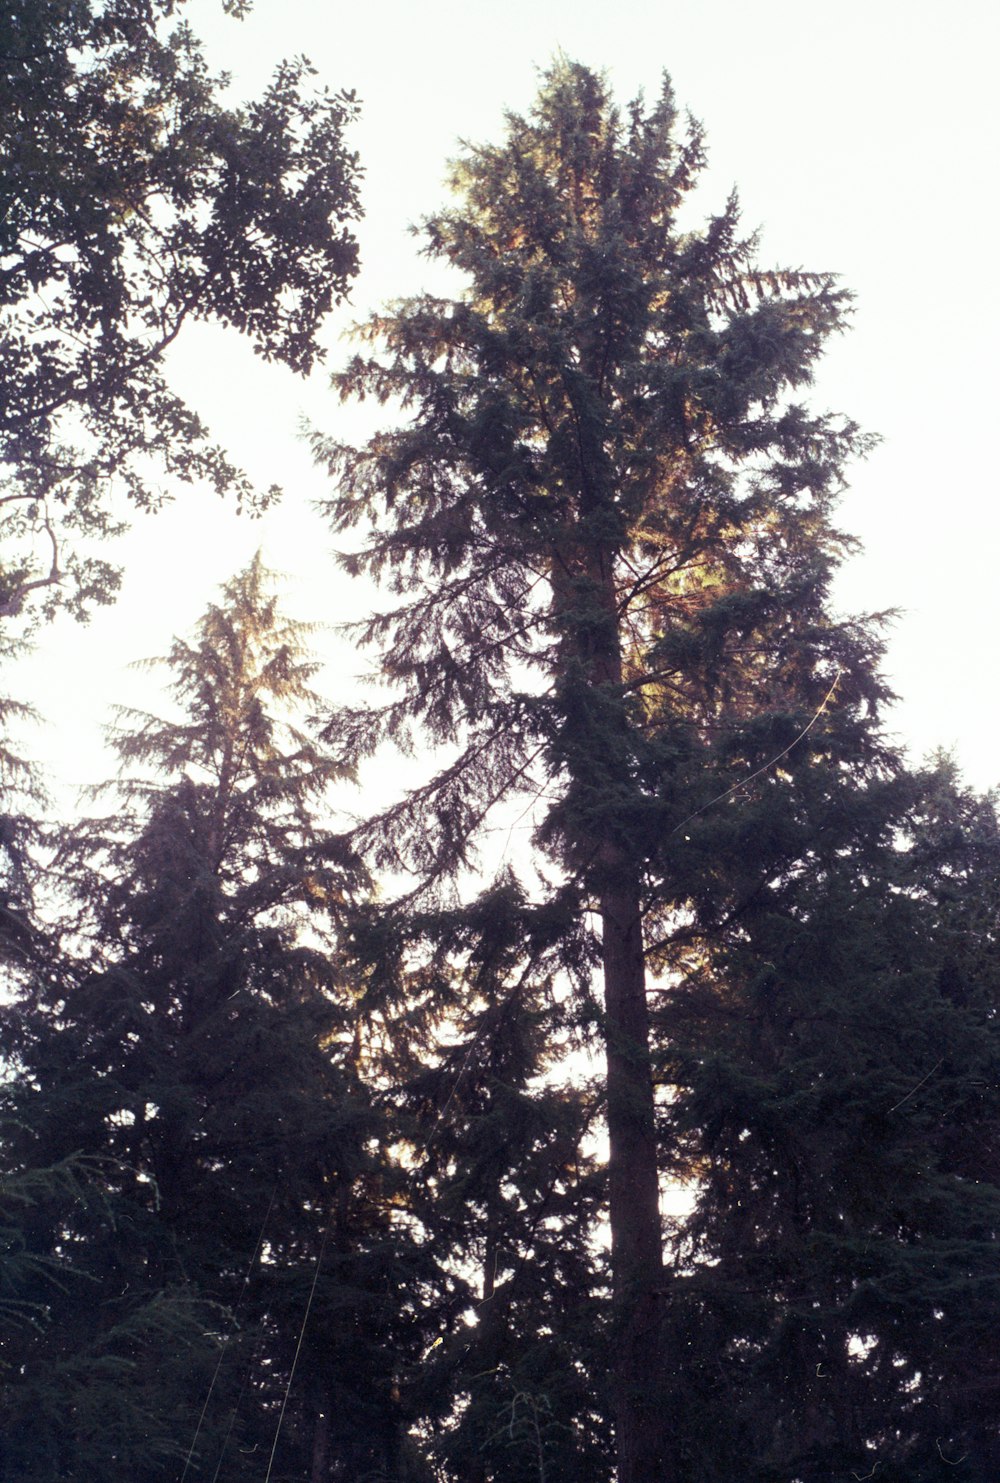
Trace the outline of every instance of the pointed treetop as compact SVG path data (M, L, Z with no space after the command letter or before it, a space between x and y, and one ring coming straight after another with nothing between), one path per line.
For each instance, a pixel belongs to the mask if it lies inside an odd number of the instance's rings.
M176 638L166 657L140 662L146 667L170 667L170 691L184 710L184 722L168 721L127 708L119 708L112 740L126 771L137 763L151 764L157 773L168 778L183 770L197 780L218 780L224 771L228 786L243 788L259 785L293 761L310 766L309 791L321 790L335 776L344 774L325 763L298 719L319 705L320 698L310 685L319 667L305 645L313 626L282 615L272 573L265 566L259 551L246 569L224 584L219 602L208 605L190 640Z

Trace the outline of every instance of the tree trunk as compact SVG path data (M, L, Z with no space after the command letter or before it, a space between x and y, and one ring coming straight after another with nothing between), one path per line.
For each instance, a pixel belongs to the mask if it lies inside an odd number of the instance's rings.
M662 1418L658 1293L662 1278L662 1253L653 1089L649 1061L649 1025L638 889L619 888L602 895L603 963L605 989L610 1220L612 1248L615 1371L613 1378L619 1483L664 1483L669 1476Z
M594 864L602 928L609 1149L609 1214L612 1240L613 1316L612 1382L616 1431L617 1483L665 1483L672 1475L662 1417L659 1293L662 1283L662 1238L659 1207L659 1181L639 873L624 844L608 839L583 842ZM575 656L585 664L589 683L603 708L610 699L617 702L621 751L610 736L607 755L593 759L592 784L604 770L608 789L616 791L629 780L620 775L630 754L628 721L622 700L623 665L612 551L584 554L582 564L597 620L586 626ZM580 587L561 592L562 582L554 582L557 605L580 605ZM563 571L570 572L574 563L563 561Z
M481 1333L496 1329L496 1315L492 1306L496 1288L496 1275L498 1256L498 1224L496 1216L496 1192L493 1188L488 1197L488 1203L482 1281L482 1294L478 1307ZM467 1464L466 1483L488 1483L491 1475L481 1450L479 1455Z

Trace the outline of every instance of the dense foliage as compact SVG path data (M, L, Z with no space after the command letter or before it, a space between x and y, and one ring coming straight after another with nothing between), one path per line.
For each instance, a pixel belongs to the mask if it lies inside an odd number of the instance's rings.
M87 538L108 535L124 508L115 491L143 507L157 504L163 474L250 496L253 490L164 377L164 354L190 320L210 320L245 333L259 354L306 373L320 355L317 326L357 272L357 247L347 224L357 213L357 162L342 138L356 107L348 94L310 94L305 63L282 63L265 95L241 109L224 105L221 79L211 76L195 37L168 0L7 0L0 13L0 445L0 618L17 617L35 593L49 605L66 601L77 611L114 593L115 571Z
M174 1476L179 1458L189 1479L211 1478L226 1456L226 1477L256 1476L247 1458L273 1446L282 1414L279 1466L301 1470L334 1439L349 1478L395 1448L391 1370L406 1354L406 1237L396 1238L384 1195L376 1198L385 1130L358 1073L350 985L339 977L332 930L360 881L356 864L311 818L336 768L291 721L312 698L296 627L279 619L256 562L206 614L194 644L177 643L169 657L180 714L168 721L124 713L116 741L130 774L116 785L121 805L111 817L82 823L62 838L59 858L78 942L32 978L25 1001L10 1025L21 1074L7 1098L8 1199L31 1200L21 1260L30 1281L17 1290L16 1312L31 1320L9 1336L3 1478L41 1480L97 1470L102 1477Z
M403 403L409 417L359 450L317 440L317 451L340 481L329 510L338 530L369 523L374 533L347 567L381 576L402 601L359 627L362 641L379 645L391 699L363 713L335 712L330 731L352 753L408 736L414 726L451 755L437 776L368 824L359 837L382 868L405 864L431 892L464 870L491 811L520 795L537 797L535 844L558 869L558 884L540 897L565 906L569 943L587 918L598 919L604 1000L597 1024L604 1043L615 1326L614 1381L620 1483L673 1476L659 1395L662 1274L656 1137L647 994L654 972L672 973L678 920L730 920L762 879L793 868L810 835L803 818L824 786L816 770L844 764L863 774L889 765L874 725L883 688L873 665L878 640L870 624L838 620L827 607L829 581L846 543L830 521L846 458L866 445L850 421L809 411L799 397L826 339L842 326L849 298L828 275L761 269L752 240L741 238L736 200L695 231L680 216L704 160L699 130L680 136L669 86L650 109L637 102L622 117L598 76L565 62L549 72L531 116L509 118L503 144L468 151L454 171L456 207L426 223L427 251L461 272L466 290L453 300L421 296L373 319L363 332L373 348L334 379L341 393Z
M362 449L316 443L339 482L330 515L367 541L346 565L384 579L397 602L359 629L380 650L385 703L351 710L317 691L304 629L282 616L260 559L231 580L190 639L173 642L165 717L120 710L113 736L123 768L101 815L41 832L24 822L31 768L5 752L0 884L5 1076L0 1093L0 1483L227 1483L848 1483L992 1483L1000 1470L998 1388L1000 826L993 800L969 794L945 759L914 773L882 736L878 624L833 613L829 581L848 543L831 522L847 459L867 446L855 427L801 400L825 340L843 326L849 298L830 276L761 269L733 202L697 227L687 199L704 160L700 131L679 132L670 91L620 113L594 73L560 61L499 146L469 149L455 168L456 206L427 223L427 250L464 275L457 297L408 300L373 321L337 389L382 399L399 419ZM99 531L102 481L116 472L145 500L146 454L161 451L179 472L234 477L161 383L161 351L189 314L223 319L299 370L315 358L315 321L353 272L353 245L335 223L353 208L353 165L339 138L348 100L308 104L288 68L259 110L222 111L187 31L164 32L170 5L8 5L4 65L22 87L23 231L3 260L13 308L0 333L17 392L6 428L12 519L62 542L51 513ZM351 829L334 826L334 793L379 746L434 744L424 782ZM47 579L16 558L3 567L8 614ZM669 1182L689 1199L661 1224L660 1195ZM69 127L85 148L63 169Z
M697 1183L693 1212L675 1234L669 1325L674 1359L666 1389L686 1478L727 1481L753 1458L753 1478L815 1480L871 1474L897 1481L990 1477L997 1467L996 1378L987 1354L997 1320L994 1256L1000 1209L995 1160L998 1119L995 888L1000 838L993 806L963 794L946 766L846 798L839 831L827 827L795 876L765 885L732 929L707 935L655 1018L664 1079L674 1090L661 1124L669 1160Z

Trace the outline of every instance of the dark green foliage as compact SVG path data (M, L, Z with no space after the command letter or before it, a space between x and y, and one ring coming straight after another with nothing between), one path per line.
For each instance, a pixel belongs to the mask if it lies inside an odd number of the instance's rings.
M662 1076L673 1088L663 1128L679 1167L698 1178L695 1212L677 1235L677 1269L669 1288L673 1373L667 1392L689 1479L717 1483L739 1476L765 1483L870 1475L895 1480L987 1479L1000 1456L995 1365L990 1357L1000 1314L994 1255L1000 1214L996 1152L1000 1099L995 913L999 834L992 806L964 795L945 771L864 792L840 780L840 825L817 830L815 848L793 875L767 883L726 929L716 925L691 944L685 977L665 993L655 1029L662 1046Z
M39 802L38 791L29 764L0 744L0 793L5 803L0 819L0 962L15 983L33 957L33 939L30 922L32 894L29 860L30 846L37 833L37 820L34 816ZM2 709L9 715L15 707L7 706Z
M341 393L403 398L412 418L359 451L317 441L317 453L342 480L330 513L341 530L368 516L379 532L347 566L379 574L409 601L361 626L361 637L383 647L385 677L406 687L405 697L344 733L350 745L386 734L406 741L416 720L440 743L468 738L462 762L392 816L392 844L420 871L454 868L486 808L511 789L529 790L537 768L573 782L546 835L572 856L578 835L611 830L633 856L652 853L670 816L669 777L723 710L730 722L754 715L754 760L774 740L760 726L777 709L810 716L841 667L840 709L879 694L862 630L834 623L823 608L828 577L845 543L827 521L845 457L866 445L851 424L807 414L788 394L807 380L825 338L842 325L848 296L825 275L762 273L754 265L752 240L740 240L735 202L702 233L683 233L672 220L704 161L700 133L678 142L670 90L647 115L637 105L623 122L595 76L568 63L553 70L530 119L511 118L505 145L473 151L454 169L458 208L427 223L428 251L465 272L469 289L456 302L418 298L369 323L366 334L385 354L355 361L336 381ZM594 686L593 663L616 666L619 683Z
M170 723L128 715L117 739L132 780L119 785L125 805L113 818L81 825L64 838L60 860L88 951L36 985L34 997L11 1016L21 1074L7 1090L19 1132L11 1136L11 1169L58 1169L83 1156L93 1198L58 1201L25 1241L49 1290L22 1344L8 1403L12 1438L40 1411L48 1417L48 1452L11 1454L5 1478L50 1480L96 1471L104 1480L161 1477L212 1478L224 1455L227 1478L258 1478L288 1396L273 1476L301 1475L325 1446L328 1477L354 1478L386 1466L401 1444L392 1395L393 1369L422 1341L400 1309L409 1243L393 1226L384 1190L383 1126L358 1075L350 990L336 972L332 932L345 902L363 883L354 860L311 817L336 769L294 724L295 710L314 702L297 627L280 620L257 561L204 617L195 644L176 644L169 658L183 714Z
M409 1144L407 1201L439 1269L425 1315L431 1347L404 1387L404 1402L431 1427L429 1449L448 1480L607 1479L609 1439L602 1404L605 1345L606 1276L594 1250L604 1181L589 1149L600 1095L587 1084L564 1082L561 1063L569 1046L579 1045L578 1009L563 980L569 970L580 985L590 968L588 949L559 910L533 908L509 875L465 909L405 915L384 913L356 938L367 989L360 1009Z
M134 1220L122 1195L122 1170L112 1158L75 1152L46 1164L47 1129L37 1138L27 1122L44 1093L30 1083L9 1081L3 1092L7 1114L3 1127L3 1178L0 1184L0 1321L0 1477L42 1483L92 1474L109 1478L173 1476L182 1455L181 1438L196 1389L209 1383L214 1354L209 1334L219 1316L186 1282L157 1286L148 1280ZM34 1061L21 1024L17 1039L25 1062ZM60 1079L72 1079L72 1067L63 1059L57 1067Z
M659 1414L661 1258L646 972L687 912L724 921L774 873L788 870L813 837L809 774L823 757L871 771L886 760L871 721L885 692L875 670L877 625L837 620L826 604L830 578L848 543L830 523L846 460L867 445L850 421L810 412L798 398L828 337L843 327L850 300L829 274L760 269L752 239L740 237L736 200L699 228L679 216L705 159L699 128L679 131L671 91L619 113L599 76L566 61L551 68L529 116L509 116L503 143L468 150L452 171L456 206L426 222L426 249L465 277L458 297L409 299L362 330L371 347L334 380L341 393L402 403L403 420L359 450L317 440L316 451L341 483L329 506L337 530L371 522L372 535L346 567L382 578L400 603L360 626L360 638L379 647L391 699L371 712L334 715L330 732L351 756L391 739L407 746L417 728L444 750L445 764L429 782L361 828L357 840L380 866L411 869L426 893L466 869L490 812L524 793L536 827L535 843L557 864L577 914L569 932L599 921L605 1004L596 1024L605 1044L614 1310L614 1385L620 1483L665 1483L678 1461ZM784 801L761 833L762 800L779 782Z
M61 951L33 916L19 804L1 841L0 949L21 998L4 1012L8 1066L0 1129L0 1483L78 1478L415 1483L621 1483L809 1483L869 1476L895 1483L992 1482L999 1472L996 1249L1000 1205L996 933L1000 838L993 802L966 795L947 766L913 777L879 735L878 623L835 618L827 588L848 542L830 524L846 458L866 445L851 423L811 413L797 400L827 336L843 327L848 298L829 275L761 270L733 203L698 229L680 212L704 159L699 129L679 135L670 90L621 114L588 70L561 61L499 147L470 150L455 168L456 208L427 223L428 251L466 275L459 298L410 300L368 326L372 350L336 379L342 393L402 401L402 423L359 450L316 444L342 483L330 506L338 529L366 523L370 544L346 564L383 578L400 602L359 629L382 653L385 705L332 714L322 746L298 714L321 710L297 627L280 619L257 561L170 656L177 716L120 715L116 812L61 833L55 875L69 912ZM86 329L80 359L37 329L4 343L38 382L62 375L50 433L78 423L100 452L58 474L69 521L99 526L86 485L183 432L176 471L233 479L157 381L159 354L187 314L207 314L251 333L262 352L308 369L315 315L345 288L353 251L328 225L354 202L340 135L349 100L302 104L294 68L259 112L220 114L190 38L154 39L163 12L125 5L41 7L31 24L101 30L93 71L63 91L86 114L84 166L98 168L111 103L147 184L115 176L67 258L44 259L64 279L51 313ZM406 747L423 737L438 746L434 775L344 840L317 823L327 787L388 738ZM137 363L124 316L158 233L176 231L194 276L132 306L155 351ZM497 821L510 843L524 822L538 853L461 901L478 848ZM140 205L167 145L195 182L164 216ZM690 1180L694 1207L662 1248L657 1197L664 1174ZM415 879L407 896L374 902L357 851ZM239 173L239 153L262 128L275 148L266 190ZM288 201L320 189L306 257ZM243 237L224 274L210 251L239 218ZM276 308L273 262L302 295ZM11 577L12 612L36 580L27 567ZM101 358L113 344L127 368L118 379ZM162 108L171 87L184 92L168 126Z
M158 472L250 496L246 479L209 441L196 413L166 385L162 357L188 320L211 320L244 332L260 355L306 373L320 354L316 332L323 315L343 296L357 268L356 245L345 223L357 214L357 163L341 137L355 107L350 94L309 96L304 62L282 63L265 95L241 110L220 103L221 79L210 76L197 43L170 0L7 0L0 16L0 382L0 497L3 503L0 618L19 614L34 591L81 611L89 601L108 600L116 584L113 568L77 547L77 538L109 534L115 527L108 491L116 486L141 506L156 505Z

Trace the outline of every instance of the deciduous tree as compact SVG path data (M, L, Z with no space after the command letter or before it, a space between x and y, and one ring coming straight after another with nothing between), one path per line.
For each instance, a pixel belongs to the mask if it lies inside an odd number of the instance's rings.
M357 213L357 162L343 138L356 107L350 94L309 93L306 62L283 62L264 96L242 107L228 106L174 0L9 0L0 16L0 528L0 618L11 619L39 598L46 607L62 601L77 611L114 593L115 571L86 538L108 535L125 507L109 497L115 488L141 507L156 506L160 479L198 480L247 498L252 488L165 379L164 354L190 320L212 321L244 333L259 354L304 374L322 354L316 332L325 313L342 298L358 266L349 223Z

